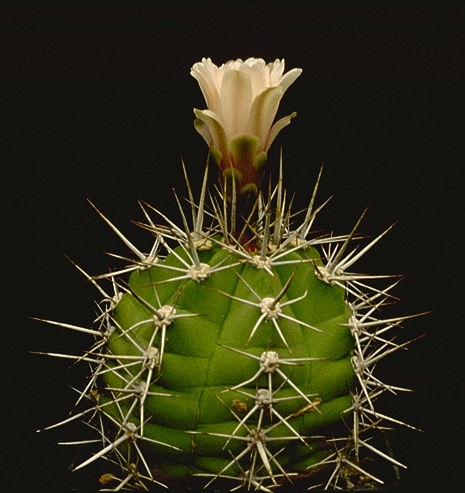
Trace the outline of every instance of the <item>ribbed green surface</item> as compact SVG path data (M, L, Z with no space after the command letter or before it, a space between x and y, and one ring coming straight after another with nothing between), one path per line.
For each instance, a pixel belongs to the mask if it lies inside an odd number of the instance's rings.
M319 357L327 360L306 362L298 366L279 365L281 369L304 394L316 394L322 401L317 412L306 412L288 421L301 436L320 435L329 427L340 422L340 413L352 404L348 391L354 378L350 359L353 342L347 324L349 313L342 288L328 285L315 277L311 257L319 265L317 250L309 248L287 254L278 260L298 262L272 266L273 275L246 262L214 273L201 283L189 279L169 281L183 273L167 267L186 268L173 253L150 269L133 272L128 283L134 292L157 309L162 305L175 305L177 315L191 313L200 315L193 317L176 319L166 330L165 350L161 370L152 377L157 379L149 390L156 392L172 393L174 397L148 396L145 403L145 416L151 419L144 425L144 435L181 448L182 452L153 444L153 453L160 453L159 464L169 475L182 477L194 471L219 472L231 459L230 451L236 455L246 446L244 441L232 438L224 449L226 438L186 432L193 431L231 434L238 424L228 407L242 419L248 411L238 410L233 401L246 404L241 408L250 410L254 405L254 400L235 391L218 393L247 380L257 373L260 364L257 360L226 349L223 344L257 356L268 350L277 351L280 358L298 358ZM119 355L140 355L140 350L119 334L144 321L128 332L141 347L146 347L154 330L153 314L132 295L125 293L114 311L114 317L118 327L109 341L109 351ZM293 279L284 296L279 300L281 304L307 294L305 298L284 308L282 313L325 331L321 333L280 316L277 321L292 352L287 349L272 321L263 321L248 344L249 335L261 313L260 308L232 299L219 291L257 304L259 300L246 284L250 285L260 298L268 297L275 298L292 274ZM312 449L298 440L289 440L286 451L279 454L280 464L296 464L301 468L311 463L313 455L318 451L317 440L308 439ZM198 252L200 261L212 266L236 263L241 258L217 245L210 250ZM301 396L294 399L276 403L274 407L284 418L307 404ZM273 397L299 395L287 382ZM271 431L270 436L289 436L293 434L281 423ZM119 387L125 385L118 376L108 373L104 375L108 385ZM255 395L257 380L240 389ZM273 452L284 446L284 441L270 442L269 449ZM273 374L273 390L284 382L280 375ZM188 255L179 246L175 252L189 263ZM263 374L258 386L267 387L267 378ZM259 414L255 413L246 423L251 427ZM137 409L132 420L138 425L139 413ZM129 369L134 374L140 371L141 365ZM247 430L243 427L235 434L244 436ZM153 344L160 347L159 335ZM228 474L236 470L235 466L228 469Z

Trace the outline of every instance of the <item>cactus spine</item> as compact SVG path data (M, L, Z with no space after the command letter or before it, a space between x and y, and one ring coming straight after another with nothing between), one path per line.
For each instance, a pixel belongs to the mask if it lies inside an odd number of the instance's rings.
M94 328L85 328L62 322L47 322L93 336L93 345L82 355L46 353L85 363L91 368L88 380L78 394L75 414L47 428L52 428L80 419L93 429L97 438L89 441L89 456L74 468L80 470L100 459L108 462L99 479L104 489L164 487L179 483L207 486L227 482L232 491L239 487L268 492L279 485L305 481L306 486L330 489L375 486L386 481L370 468L367 456L375 457L398 469L406 467L378 444L377 435L393 425L413 427L374 408L381 394L407 390L382 381L374 374L378 362L411 342L397 343L391 335L407 317L379 318L380 309L395 298L389 293L397 283L395 276L353 273L352 266L392 228L365 242L357 233L365 211L348 235L317 235L312 228L316 216L325 204L315 205L321 169L306 209L296 214L291 209L283 185L282 171L276 185L257 195L246 216L238 207L241 194L229 173L215 192L207 195L208 165L199 198L196 202L185 169L190 219L181 200L175 195L181 219L179 224L148 204L140 203L145 222L139 224L154 237L149 253L142 252L95 208L133 254L134 260L121 257L127 264L113 272L92 276L76 266L97 289L102 298ZM389 280L381 290L372 280Z

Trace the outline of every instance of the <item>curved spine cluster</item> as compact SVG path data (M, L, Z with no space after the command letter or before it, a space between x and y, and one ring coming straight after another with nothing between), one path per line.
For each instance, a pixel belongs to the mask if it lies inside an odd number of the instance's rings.
M248 217L238 222L234 186L225 181L222 188L208 197L211 207L207 207L207 166L199 200L195 200L185 171L191 217L191 225L175 192L182 225L178 225L164 214L146 203L140 203L146 222L138 224L153 234L154 240L148 253L143 253L108 219L94 206L98 213L134 255L134 259L113 255L127 264L113 272L92 276L76 265L79 270L96 288L102 298L98 305L99 313L92 328L46 320L41 321L92 336L95 342L83 355L41 353L86 364L90 367L89 378L82 390L77 390L76 411L69 417L45 428L50 429L79 419L95 431L96 439L60 442L65 445L89 445L97 449L74 469L80 470L99 459L104 459L115 466L119 473L103 474L100 479L102 489L115 491L131 488L147 489L150 484L167 487L165 478L158 474L144 453L144 445L149 443L166 452L180 449L161 438L157 440L144 433L150 419L144 410L147 398L176 399L176 393L154 392L150 387L157 381L164 362L165 347L171 324L180 318L202 316L195 313L178 313L174 304L163 304L158 296L156 282L152 288L157 302L154 306L131 289L124 278L131 273L152 268L168 269L172 275L165 282L188 280L201 283L217 272L247 264L273 275L272 268L290 264L296 271L303 260L288 260L289 253L317 246L322 252L320 265L309 258L317 277L323 282L344 289L350 316L347 324L353 339L352 365L355 384L350 390L352 404L341 414L348 433L338 437L302 436L290 420L308 412L319 413L320 397L303 392L293 381L291 372L283 371L315 358L292 357L292 350L281 327L283 320L294 322L309 330L323 332L285 312L286 308L307 296L305 291L290 300L286 296L293 279L293 273L277 295L263 297L236 271L238 277L255 300L245 299L217 289L217 293L257 309L257 320L250 330L248 344L264 323L271 323L290 357L265 348L261 356L223 344L222 348L255 362L256 370L249 378L218 393L217 397L237 424L231 433L186 430L186 436L209 435L224 439L224 448L235 442L229 453L230 457L216 473L198 473L199 478L206 477L205 488L218 480L231 480L233 491L241 487L251 490L268 492L281 484L292 483L299 476L307 476L308 488L338 489L363 484L383 484L384 480L363 466L367 455L381 459L396 468L406 468L386 449L382 449L372 437L396 425L414 428L398 419L379 412L374 406L381 395L409 390L382 381L375 375L375 368L381 360L413 342L396 343L397 330L402 322L411 316L378 319L378 310L395 299L390 293L398 281L380 289L371 284L372 280L389 279L397 276L354 273L349 269L388 232L392 226L363 246L357 232L366 210L349 234L314 236L312 228L316 216L325 204L315 207L316 194L321 175L321 169L307 208L299 213L293 214L283 187L282 172L276 186L268 191L268 196L259 195ZM286 470L279 459L285 444L296 441L308 446L309 441L323 441L333 449L300 473ZM129 293L148 310L151 316L126 330L119 326L112 314L124 293ZM234 261L210 265L200 261L199 252L218 244L233 255ZM115 332L133 347L133 354L114 354L108 347L108 341ZM251 409L240 409L225 402L222 397L223 392L235 392L253 402ZM142 344L133 334L134 329L153 323L153 331L148 344ZM287 415L277 409L282 401L300 400L298 409ZM177 266L163 264L162 260L169 253L179 260ZM122 385L112 386L104 378L114 374ZM284 398L277 395L282 389L291 389L294 394ZM149 213L156 214L166 224L158 224ZM89 406L77 412L84 400ZM176 246L182 247L183 255L177 254ZM255 393L248 390L252 384L256 386Z

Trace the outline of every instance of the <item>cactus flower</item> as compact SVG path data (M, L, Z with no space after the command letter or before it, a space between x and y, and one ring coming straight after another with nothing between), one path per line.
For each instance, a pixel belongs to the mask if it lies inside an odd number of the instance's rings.
M285 92L301 73L301 69L295 68L284 74L284 60L277 59L273 62L266 64L262 58L249 58L244 61L240 59L230 61L218 67L208 58L203 58L201 62L194 63L190 74L198 81L208 108L203 110L193 109L196 117L194 124L196 129L209 145L212 155L223 172L232 172L238 181L242 192L256 188L260 181L261 170L266 160L268 149L280 130L288 125L296 113L293 113L274 122L280 101Z

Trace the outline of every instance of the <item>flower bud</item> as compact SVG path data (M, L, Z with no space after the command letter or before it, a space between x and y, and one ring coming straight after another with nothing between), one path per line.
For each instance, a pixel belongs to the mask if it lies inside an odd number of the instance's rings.
M266 64L264 60L259 58L249 58L244 61L240 59L230 61L218 67L208 58L203 58L201 62L195 63L191 70L191 74L198 82L208 107L204 110L194 109L195 119L194 126L210 147L211 154L225 175L232 175L237 179L238 191L243 193L258 189L267 155L267 151L281 129L288 125L296 112L275 121L275 119L281 98L287 89L303 71L297 67L284 74L284 60L277 59L273 62Z

